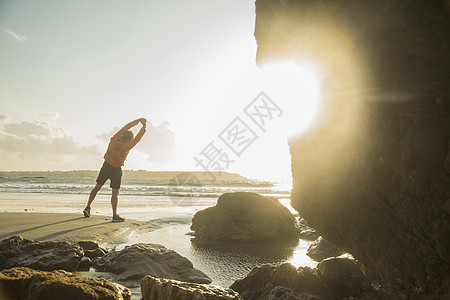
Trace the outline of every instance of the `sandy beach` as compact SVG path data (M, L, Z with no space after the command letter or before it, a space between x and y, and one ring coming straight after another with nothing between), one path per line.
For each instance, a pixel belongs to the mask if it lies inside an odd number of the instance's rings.
M109 243L126 237L136 230L141 229L152 228L147 222L129 220L119 223L111 223L111 216L93 216L90 218L85 218L80 214L54 213L0 213L0 240L15 235L19 235L28 239L43 241L50 240L60 240L74 242L85 240L95 241L101 244Z

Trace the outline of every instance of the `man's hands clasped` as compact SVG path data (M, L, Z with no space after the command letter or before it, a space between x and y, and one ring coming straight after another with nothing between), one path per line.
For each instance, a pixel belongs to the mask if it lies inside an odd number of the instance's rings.
M136 120L142 124L144 128L146 128L147 122L148 121L144 118L140 118Z

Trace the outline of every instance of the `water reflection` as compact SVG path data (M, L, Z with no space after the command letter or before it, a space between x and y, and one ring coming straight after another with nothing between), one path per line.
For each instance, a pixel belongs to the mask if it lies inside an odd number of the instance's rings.
M173 250L186 257L193 263L194 267L203 271L212 279L212 284L228 287L236 280L247 275L250 270L256 266L268 263L275 264L285 262L291 262L297 266L308 266L313 267L318 264L305 255L307 249L312 242L300 240L298 243L243 243L221 242L217 241L211 242L199 242L192 238L190 234L189 225L185 224L177 224L158 229L151 232L140 233L131 237L125 244L122 240L120 247L123 247L128 244L139 243L156 243L161 244L168 248Z
M215 241L200 241L195 238L191 238L191 245L194 250L200 253L204 251L211 251L227 253L231 255L235 253L245 253L252 256L269 258L274 259L287 259L292 256L298 242L280 243L278 242L273 243L263 242L255 242L251 243Z
M195 238L191 240L191 258L196 267L206 272L213 280L213 284L220 285L226 287L230 286L234 281L246 275L250 270L256 266L268 263L281 263L287 261L292 257L297 245L295 244L288 245L265 243L245 243L223 242L218 241L205 243L203 242L199 243Z

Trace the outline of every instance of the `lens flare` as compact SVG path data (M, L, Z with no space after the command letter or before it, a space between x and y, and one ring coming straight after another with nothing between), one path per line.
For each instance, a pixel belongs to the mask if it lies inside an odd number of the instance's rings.
M277 129L288 137L300 134L306 130L312 123L316 116L319 109L320 99L320 77L312 65L300 65L295 62L280 62L264 65L261 69L262 81L264 89L274 102L284 111Z

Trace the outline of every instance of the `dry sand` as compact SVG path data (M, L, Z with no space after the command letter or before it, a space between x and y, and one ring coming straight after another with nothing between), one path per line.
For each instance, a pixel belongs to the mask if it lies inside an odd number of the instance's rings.
M101 244L112 242L122 239L130 235L134 230L141 229L150 228L149 224L145 222L130 220L118 223L111 223L111 216L93 216L89 218L85 218L80 214L39 213L0 213L0 240L7 238L14 235L19 235L27 239L42 241L49 240L60 240L74 242L84 240L95 241Z

